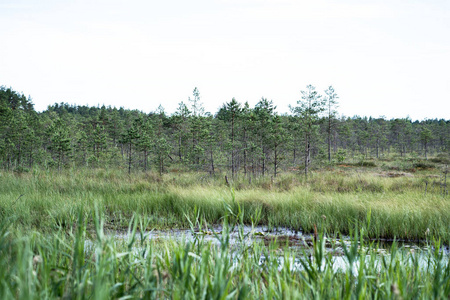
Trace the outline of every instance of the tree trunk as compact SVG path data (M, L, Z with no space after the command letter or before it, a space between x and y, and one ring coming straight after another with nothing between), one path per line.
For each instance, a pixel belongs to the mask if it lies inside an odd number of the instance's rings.
M262 165L262 174L263 178L265 175L265 168L266 168L265 164L265 160L266 156L265 158L265 152L263 148L263 152Z
M232 117L231 131L232 147L231 155L232 157L231 161L232 173L232 178L234 178L236 170L235 169L235 158L234 139L234 114L233 112Z
M296 149L294 145L293 154L293 164L295 167L296 161Z
M211 174L214 175L215 173L214 162L213 157L213 153L212 148L211 146L210 153L211 169Z
M335 130L334 134L333 145L333 152L336 153L337 151L337 133Z
M21 141L19 141L18 150L18 157L17 162L18 160L18 165L20 168L21 162L21 153L22 155L21 150Z
M33 154L33 147L31 143L29 158L29 168L31 169L33 165L33 157L32 152Z
M379 157L379 140L377 137L376 144L376 156L378 160Z
M277 153L278 155L277 150L277 145L275 145L274 150L274 176L276 179L277 175Z
M328 130L328 160L330 164L331 162L331 118L329 115Z
M245 148L244 150L244 154L243 152L244 158L244 175L248 174L247 173L247 152Z
M132 158L131 154L132 146L131 140L129 144L129 148L128 159L129 157L128 166L128 172L130 175L131 171Z
M59 152L58 163L58 172L61 173L61 168L62 154L63 153Z
M306 136L306 141L305 158L305 178L307 178L308 174L308 170L310 158L310 143L309 138L307 133Z
M243 132L244 140L244 148L243 155L244 171L244 175L248 174L247 173L247 144L246 131L244 126L244 134Z
M179 159L180 161L182 160L181 147L181 143L182 145L181 140L181 132L178 140L178 147L179 145L178 149L178 153Z
M147 157L148 155L147 150L144 150L144 170L146 173L147 169Z

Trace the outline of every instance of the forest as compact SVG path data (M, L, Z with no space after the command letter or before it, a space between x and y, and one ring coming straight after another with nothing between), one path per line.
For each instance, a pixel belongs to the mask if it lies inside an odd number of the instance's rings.
M402 158L407 155L427 160L431 156L448 153L450 148L450 120L439 119L413 120L408 118L392 119L354 116L349 118L338 114L338 95L331 86L322 94L309 84L301 94L301 99L290 107L291 114L277 114L274 101L263 98L253 107L233 99L223 104L215 114L204 111L199 90L195 88L192 95L186 101L180 101L177 111L169 116L161 105L153 112L147 113L137 110L102 106L94 107L55 103L42 112L36 112L31 98L3 86L0 90L0 164L2 169L23 172L35 167L61 170L67 168L96 168L100 167L125 168L130 172L153 170L161 175L167 172L194 171L212 175L224 173L233 178L238 175L253 178L263 176L276 176L283 172L303 172L306 176L310 169L324 168L328 165L341 164L348 158L356 159L361 164L370 164L372 158L381 159L394 152Z

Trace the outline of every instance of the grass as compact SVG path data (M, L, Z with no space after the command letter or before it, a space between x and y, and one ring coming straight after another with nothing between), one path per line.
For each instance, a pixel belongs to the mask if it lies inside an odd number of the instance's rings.
M397 238L413 240L424 239L431 236L444 241L450 241L450 199L443 194L438 171L426 170L418 171L409 177L400 172L392 178L384 175L396 172L382 169L342 167L312 173L307 182L301 175L288 173L273 179L268 177L253 179L250 185L248 178L238 177L231 183L235 193L235 200L245 212L244 222L248 224L260 213L259 225L284 226L312 233L314 226L321 224L328 232L348 234L355 224L367 224L367 212L371 212L371 227L366 229L370 238ZM222 176L210 177L197 173L165 174L162 178L152 173L137 173L129 175L124 171L118 170L97 169L93 170L70 170L60 173L51 171L35 170L28 173L0 172L0 221L14 215L14 226L22 230L34 229L43 232L51 232L61 227L67 230L75 221L80 210L86 215L92 215L96 205L103 208L106 229L122 230L127 227L133 214L148 218L151 228L185 228L189 226L185 216L196 218L196 210L210 224L219 224L226 213L222 202L231 202L230 188L226 186ZM88 228L94 228L92 221L87 223Z
M81 211L68 231L62 228L50 234L32 233L25 235L10 230L7 219L0 223L0 299L127 299L131 298L160 299L170 298L175 299L297 299L310 298L321 299L408 299L412 298L431 299L444 299L450 297L450 265L447 254L440 250L440 243L436 242L428 251L420 253L397 247L395 242L389 254L380 256L373 251L375 245L360 238L364 231L353 233L350 245L342 244L346 268L336 270L332 254L324 250L326 239L324 232L320 232L310 251L299 252L285 247L281 252L273 243L267 247L260 243L249 244L245 242L249 236L242 234L235 245L230 245L230 231L234 228L241 228L245 215L238 204L236 215L232 203L224 206L228 212L223 220L223 232L215 236L218 243L206 242L201 237L192 241L152 240L138 228L148 228L150 222L147 218L133 217L129 223L127 239L122 241L106 236L103 229L103 220L97 211L86 218ZM94 232L87 231L86 226L89 222L94 224ZM195 218L192 225L200 223Z

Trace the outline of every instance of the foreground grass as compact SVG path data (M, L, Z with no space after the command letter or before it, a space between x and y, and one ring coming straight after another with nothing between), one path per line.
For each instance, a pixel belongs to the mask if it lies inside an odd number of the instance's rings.
M18 174L5 172L0 173L0 221L12 216L14 226L23 230L36 229L42 232L50 232L58 228L69 228L77 218L77 213L80 209L86 215L92 215L95 205L102 207L105 215L105 226L110 229L125 229L133 213L148 218L151 228L181 227L188 228L187 216L192 219L199 213L209 223L220 223L226 212L222 203L239 204L245 213L244 222L248 224L259 214L259 223L271 226L285 226L295 229L311 232L316 224L331 233L348 233L357 224L367 224L367 213L371 212L371 227L366 229L370 238L397 238L413 240L435 237L446 242L450 241L450 198L442 194L438 173L427 172L417 173L412 177L405 176L394 178L380 176L379 171L368 172L361 169L334 169L329 171L317 172L306 181L302 176L287 174L274 179L268 178L253 179L251 185L246 178L238 178L231 183L234 190L234 203L229 187L225 185L223 177L211 177L194 173L167 174L162 178L151 173L128 174L119 170L69 170L61 174L50 171L35 170L29 173ZM87 227L94 228L91 221Z
M136 218L130 223L128 240L121 242L104 235L101 217L95 217L92 221L95 225L95 233L91 235L86 229L86 222L80 213L72 231L60 230L55 233L44 235L37 233L24 236L11 234L5 221L0 226L0 299L51 299L55 298L76 299L122 299L137 298L152 299L156 298L189 299L302 299L306 298L343 299L442 299L450 297L450 265L447 254L439 250L439 243L425 253L415 253L393 246L389 255L377 256L372 250L372 244L366 244L354 234L351 244L343 249L347 268L335 270L332 256L324 251L325 239L321 233L311 250L299 254L287 248L281 253L275 246L265 247L260 243L245 244L246 236L241 234L236 245L230 245L230 230L237 224L243 224L241 214L229 214L230 226L225 218L222 234L216 236L218 243L206 242L200 238L190 242L163 241L159 243L148 239L147 235L137 229L149 227L148 220Z

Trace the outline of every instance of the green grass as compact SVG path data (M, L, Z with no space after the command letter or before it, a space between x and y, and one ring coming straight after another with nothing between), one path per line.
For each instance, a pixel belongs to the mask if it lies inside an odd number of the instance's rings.
M312 173L307 182L301 175L287 173L274 179L266 178L253 179L250 185L248 178L238 177L231 183L235 193L235 199L245 212L244 222L250 224L257 214L261 215L259 223L271 226L285 226L311 233L315 225L321 225L329 232L349 233L356 223L366 224L369 210L372 218L368 234L372 238L424 239L431 236L450 242L450 198L443 195L438 171L432 172L428 170L417 172L412 176L386 177L387 171L372 168L368 170L343 167ZM62 173L38 170L20 174L0 171L0 221L13 216L13 225L22 230L36 229L42 232L50 232L60 227L68 229L76 219L79 209L86 215L91 215L96 205L103 208L106 229L122 229L127 227L130 219L134 214L147 217L152 228L189 227L185 215L192 219L197 211L210 224L220 223L226 212L222 203L232 201L230 188L226 186L222 176L210 177L200 173L165 174L162 178L152 173L137 173L129 175L122 170L69 170ZM94 223L90 222L86 226L93 228Z
M230 213L223 221L223 232L216 236L217 243L207 242L200 238L192 242L169 240L160 241L150 240L146 234L137 228L148 228L148 220L137 217L130 221L128 239L121 241L105 235L103 231L103 222L98 213L88 216L94 226L94 233L86 230L87 221L80 212L70 231L60 229L50 234L30 233L26 235L9 230L8 221L0 222L0 299L127 299L131 298L156 299L302 299L306 298L325 299L431 299L444 299L450 297L450 264L447 255L439 251L440 243L435 243L434 248L422 253L397 248L395 242L388 255L378 255L373 250L375 245L365 243L356 233L352 235L351 244L343 248L345 262L351 267L335 270L333 257L324 250L325 238L322 231L310 251L299 252L288 248L281 250L273 243L267 247L260 243L245 243L248 236L242 235L234 246L230 244L230 228L241 228L244 213ZM86 244L86 238L90 238L90 243Z

